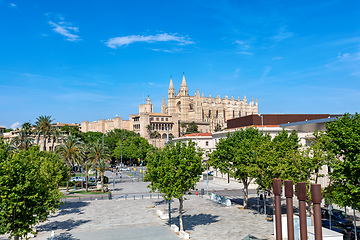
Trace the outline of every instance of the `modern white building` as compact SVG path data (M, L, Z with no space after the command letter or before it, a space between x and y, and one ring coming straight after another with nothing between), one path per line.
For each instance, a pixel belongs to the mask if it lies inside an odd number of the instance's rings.
M268 122L264 121L266 115L256 115L243 117L245 121L240 121L243 119L233 119L241 123L237 125L248 125L246 126L240 126L229 129L226 129L218 132L208 133L198 133L188 134L181 137L172 139L173 142L182 141L188 141L190 140L196 143L200 147L206 150L206 152L211 152L215 150L217 144L221 138L226 138L228 134L231 134L241 129L245 129L249 127L254 127L263 132L270 135L273 138L284 129L290 134L293 130L297 131L302 147L306 147L310 145L310 139L314 138L313 134L316 131L322 131L326 130L325 126L326 122L337 119L332 115L323 114L319 115L305 115L307 114L298 115L292 114L289 116L282 114L280 118L277 116L268 114L273 118ZM328 166L323 166L319 171L319 173L325 176L318 178L318 183L324 187L329 184L329 179L328 174L329 170ZM298 119L304 119L304 121L292 122L277 124L275 123L287 121L289 118ZM228 175L222 174L214 168L214 176L219 177L227 178ZM204 155L204 160L207 160L207 155ZM317 117L326 117L324 118L312 119ZM231 126L237 126L233 122ZM312 120L307 120L307 117Z

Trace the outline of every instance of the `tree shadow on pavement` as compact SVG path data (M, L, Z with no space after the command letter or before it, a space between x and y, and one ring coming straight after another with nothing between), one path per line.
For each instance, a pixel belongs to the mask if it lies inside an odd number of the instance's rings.
M59 210L58 214L53 216L51 216L48 218L60 216L63 215L76 213L79 214L84 214L81 212L81 208L85 207L89 205L89 202L66 202L65 204L61 204Z
M219 216L215 215L207 214L197 214L195 215L183 215L183 224L184 230L194 230L194 227L200 225L208 225L220 221L218 220ZM178 226L179 226L179 218L177 215L177 217L172 219L172 223Z
M256 197L249 197L248 202L248 209L252 210L254 214L264 213L265 212L264 207L264 201L260 200ZM272 215L273 213L273 207L272 202L269 198L267 201L266 213ZM232 201L232 202L243 206L244 205L244 201L243 198L234 198L230 200ZM286 208L282 207L282 214L285 214L286 212Z
M79 240L81 239L75 238L71 235L73 234L67 233L62 233L58 235L56 235L55 234L54 239L59 240ZM52 238L46 238L49 240Z
M55 221L46 223L39 226L38 229L40 231L46 231L44 232L50 231L62 229L63 230L69 231L83 224L90 222L90 220L75 220L69 219L65 221Z

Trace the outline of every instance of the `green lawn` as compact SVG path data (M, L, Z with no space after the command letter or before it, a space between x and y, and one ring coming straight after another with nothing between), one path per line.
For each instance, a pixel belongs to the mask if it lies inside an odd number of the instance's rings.
M71 177L78 177L76 176L81 177L85 177L86 175L85 171L84 173L79 173L71 174ZM89 174L89 178L91 176L95 176L95 172L94 174Z
M107 193L102 193L101 190L90 190L87 192L84 190L80 190L78 191L73 191L70 193L78 194L87 195L102 194L109 194Z

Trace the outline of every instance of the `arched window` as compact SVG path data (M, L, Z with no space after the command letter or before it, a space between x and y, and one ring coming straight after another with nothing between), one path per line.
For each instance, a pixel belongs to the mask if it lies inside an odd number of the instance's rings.
M209 118L211 118L211 110L209 110L208 117Z
M181 111L181 101L179 101L176 106L176 108L179 114Z

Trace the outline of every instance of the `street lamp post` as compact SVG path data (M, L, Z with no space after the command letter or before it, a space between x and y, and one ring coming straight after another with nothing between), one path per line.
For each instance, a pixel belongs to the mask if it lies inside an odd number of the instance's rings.
M262 129L262 134L263 132L263 115L262 114L258 114L259 117L261 117Z
M123 167L122 156L122 143L120 142L121 158L121 167Z
M208 184L209 178L208 180L209 175L208 164L206 159L206 169L207 167L206 176L207 174L206 183L206 195L208 195ZM199 133L194 133L196 138L196 150L198 150L198 140L197 138Z
M266 216L266 191L264 191L264 212ZM258 114L259 117L261 117L262 130L262 134L264 134L263 123L263 115L262 114Z

